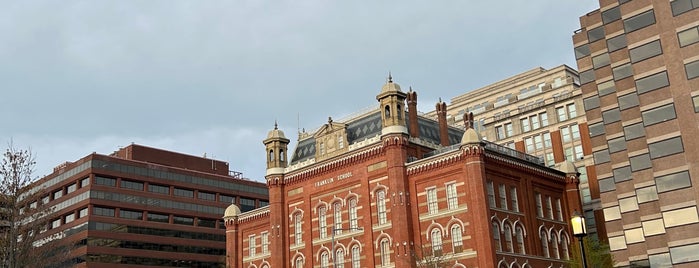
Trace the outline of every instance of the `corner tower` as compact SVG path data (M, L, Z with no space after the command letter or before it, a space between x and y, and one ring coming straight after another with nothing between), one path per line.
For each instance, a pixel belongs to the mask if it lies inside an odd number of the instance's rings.
M408 133L406 124L405 113L405 102L407 95L406 93L402 92L400 86L392 81L392 77L390 73L389 74L387 83L382 86L381 93L375 97L379 100L382 120L382 135L393 133Z
M291 140L287 139L282 131L278 129L276 121L274 129L269 132L267 138L263 142L266 148L267 154L267 170L266 175L268 176L272 174L283 174L288 162L287 157L287 148L290 141Z
M278 127L275 121L275 128L269 132L267 137L263 142L266 149L267 168L265 177L267 182L269 193L269 200L270 222L269 230L270 234L275 235L279 239L271 239L269 248L271 255L276 257L270 259L270 263L271 267L289 267L285 260L288 260L288 251L286 248L288 241L287 214L285 208L285 194L284 173L288 163L287 156L287 147L290 141Z

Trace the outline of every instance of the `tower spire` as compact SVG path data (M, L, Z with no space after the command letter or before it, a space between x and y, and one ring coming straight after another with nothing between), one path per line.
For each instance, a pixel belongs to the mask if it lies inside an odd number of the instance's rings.
M389 71L388 80L389 83L393 83L392 78L391 71Z

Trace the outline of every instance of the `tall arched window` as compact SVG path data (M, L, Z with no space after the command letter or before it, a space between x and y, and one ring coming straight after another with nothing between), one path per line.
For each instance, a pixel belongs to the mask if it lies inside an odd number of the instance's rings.
M321 253L321 257L320 266L321 268L325 268L329 267L329 258L328 253L329 252L325 251Z
M327 219L326 217L327 213L327 209L325 205L324 205L320 207L319 207L318 211L319 217L318 215L319 233L319 237L322 238L326 238L327 236Z
M517 226L515 229L515 235L518 249L518 253L522 254L526 254L526 252L524 242L524 237L523 230L521 226Z
M493 236L495 248L496 251L502 251L500 236L500 230L499 226L497 222L493 222L492 225L493 232Z
M300 213L296 213L294 216L294 227L295 233L294 231L295 237L295 244L298 245L302 244L303 240L302 242L302 214Z
M333 204L334 214L334 224L335 234L337 235L342 233L342 206L340 201L338 201Z
M349 214L350 228L352 229L356 229L358 225L357 224L358 217L357 214L357 199L352 197L349 201Z
M561 235L560 238L562 258L565 260L569 260L570 258L568 246L568 239L566 235Z
M360 249L358 245L354 245L351 250L352 250L352 268L360 268Z
M551 234L551 238L550 241L552 254L554 259L560 259L558 244L558 240L556 234Z
M461 228L458 224L454 224L451 228L452 246L455 253L461 252L463 247L463 241Z
M337 259L333 262L338 266L335 267L340 268L344 268L344 252L342 248L340 248L336 250L335 257Z
M295 261L295 268L302 268L303 266L303 259L301 257L297 257Z
M391 116L390 107L389 105L386 105L384 111L385 109L384 113L385 111L385 118L389 118Z
M431 241L432 249L433 256L441 256L442 252L442 234L440 229L438 228L433 228L431 232L431 238L430 236Z
M381 265L384 266L388 266L390 263L390 247L388 239L385 238L381 240L380 245L380 251Z
M279 157L280 161L285 161L284 158L284 151L282 150L280 150Z
M505 242L506 248L504 249L508 252L514 252L512 237L512 230L509 224L504 224L504 228Z
M548 242L546 233L542 230L540 233L541 244L542 246L543 256L549 258L550 256Z
M385 191L383 190L378 190L377 193L377 198L376 200L377 206L378 224L384 224L387 222L386 209Z
M403 114L401 107L402 109L401 105L397 105L397 117L398 119L402 119L402 112Z
M269 152L269 161L272 162L274 161L274 152L275 151L271 150Z

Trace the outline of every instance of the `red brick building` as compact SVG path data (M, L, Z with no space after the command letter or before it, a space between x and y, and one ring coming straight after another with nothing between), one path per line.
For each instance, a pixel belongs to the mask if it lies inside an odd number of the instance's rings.
M302 133L291 159L287 158L289 140L276 126L264 141L267 152L267 182L269 190L270 206L243 213L233 204L224 213L227 234L227 262L230 267L415 267L441 265L448 267L562 267L570 254L572 237L567 224L572 210L580 210L577 173L571 163L562 165L564 172L546 167L541 159L482 140L472 126L473 116L467 117L466 130L448 126L446 119L446 104L439 102L437 106L437 121L417 114L417 94L412 91L406 93L390 78L376 98L380 104L377 108L343 122L330 121L311 133Z

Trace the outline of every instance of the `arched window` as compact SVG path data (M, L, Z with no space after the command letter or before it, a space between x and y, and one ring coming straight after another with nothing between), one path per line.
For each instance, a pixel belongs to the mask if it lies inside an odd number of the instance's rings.
M568 246L568 239L566 235L561 235L560 238L562 257L565 260L569 260L570 258Z
M509 224L504 224L504 228L505 242L506 248L504 249L508 252L514 252L512 237L512 232L511 228Z
M340 248L336 250L335 257L337 259L333 262L338 266L335 267L340 268L344 268L344 252L342 248Z
M523 230L521 226L517 226L515 229L515 235L518 249L518 253L522 254L526 254L526 252L524 242L524 235Z
M540 233L541 244L542 246L543 256L549 258L550 256L547 238L546 232L542 230Z
M261 267L262 268L268 268L270 267L266 264Z
M391 106L387 105L385 107L385 118L389 118L391 116L390 107Z
M386 209L386 205L385 194L384 190L378 190L377 193L377 201L376 199L377 207L378 223L379 225L384 224L387 222Z
M285 161L284 158L284 151L282 150L280 150L279 157L280 161Z
M328 253L329 252L325 251L321 253L321 257L320 266L321 268L325 268L329 267L329 258Z
M402 112L401 107L402 109L401 105L397 105L397 117L398 119L402 119Z
M348 211L349 213L350 229L356 229L357 227L357 222L358 218L357 213L357 199L352 197L349 201L349 207Z
M271 150L269 152L269 161L272 162L274 161L274 152L275 151Z
M295 268L302 268L303 266L303 259L301 257L297 257L295 261Z
M556 259L560 259L558 244L558 240L556 234L551 234L550 244L551 244L552 257Z
M333 204L334 214L334 223L335 235L341 234L342 232L342 212L341 208L342 206L340 201L338 201Z
M327 213L327 209L325 205L322 205L322 206L318 208L318 217L319 233L319 237L322 238L326 238L327 236L327 219L326 217Z
M352 250L352 268L360 268L360 249L358 245L354 245L351 250Z
M492 225L493 232L493 236L495 248L496 251L500 251L502 250L500 236L500 230L499 226L497 222L493 222Z
M295 237L295 244L298 245L302 244L302 214L300 213L296 213L294 216L294 227L295 233L294 231Z
M431 241L432 249L433 256L441 256L442 254L442 234L440 229L438 228L433 228L431 232L431 238L430 236Z
M451 228L451 232L452 242L453 252L457 253L462 251L463 245L463 241L461 228L462 227L457 224L453 224Z
M388 266L390 263L390 247L388 239L385 238L381 240L380 245L380 251L381 265L384 266Z

